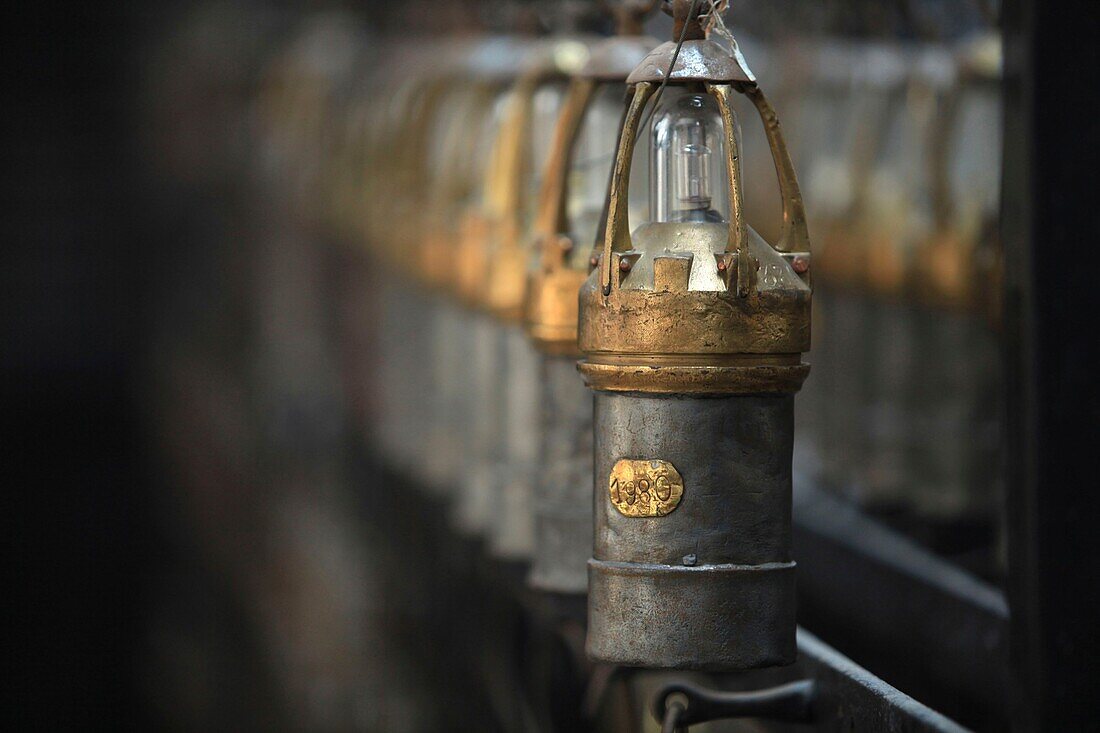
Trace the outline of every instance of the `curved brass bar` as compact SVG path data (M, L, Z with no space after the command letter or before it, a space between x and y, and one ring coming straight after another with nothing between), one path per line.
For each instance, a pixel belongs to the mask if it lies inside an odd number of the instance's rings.
M596 81L591 79L575 79L571 84L561 113L557 122L545 172L544 182L539 194L538 212L535 222L535 238L555 237L569 230L567 210L569 172L582 122L597 85Z
M525 214L529 209L527 180L533 175L531 155L531 122L534 106L534 97L543 80L543 76L535 76L520 81L516 100L515 140L508 153L509 157L505 165L504 191L506 204L501 243L504 246L519 246L523 235Z
M469 123L471 118L479 121L490 114L494 98L498 91L496 84L485 82L476 82L469 85L468 98L461 102L459 124L453 124L447 132L444 147L447 152L440 170L436 172L437 188L437 213L444 221L450 221L453 213L450 209L462 202L472 193L473 177L470 168L471 152L477 144L475 133L481 129L479 122Z
M489 150L483 177L481 200L485 215L490 218L496 218L503 214L505 203L502 199L504 187L502 177L504 153L508 146L507 139L511 135L510 122L510 114L505 113L497 126L494 138ZM515 90L509 90L507 94L514 94ZM510 98L506 103L511 104Z
M804 205L796 173L775 111L758 85L745 85L744 94L752 101L758 112L770 146L778 180L782 202L782 224L779 238L774 247L779 252L788 252L809 253L811 248Z
M736 131L736 118L730 100L732 86L725 84L706 84L707 90L718 102L726 138L726 165L729 194L729 238L726 251L730 253L740 253L747 235L742 195L740 157Z
M631 248L628 216L629 182L632 162L640 120L647 102L657 86L649 82L640 82L634 86L634 92L621 134L610 188L608 214L602 255L600 259L600 281L603 294L608 295L611 289L611 252L616 251L625 251Z
M523 209L524 183L529 164L528 157L530 118L532 113L533 97L540 80L539 76L533 74L517 81L512 93L497 142L495 175L490 187L489 198L492 213L502 228L502 242L507 245L513 243L520 232Z
M608 181L605 198L595 236L590 261L589 274L599 261L600 254L603 250L606 239L606 230L609 219L611 183L614 175L614 165L608 172ZM629 111L628 107L624 106L622 115L620 117L616 139L616 151L621 143L623 131Z

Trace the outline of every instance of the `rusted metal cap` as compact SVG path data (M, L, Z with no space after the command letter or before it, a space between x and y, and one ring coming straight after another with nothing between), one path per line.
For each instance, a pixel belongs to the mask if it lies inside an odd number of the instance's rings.
M732 54L716 42L704 39L684 42L669 75L669 67L676 52L677 41L670 41L662 44L648 54L627 78L627 83L652 82L661 83L668 73L668 81L690 81L720 83L740 82L755 83L755 77L739 54Z

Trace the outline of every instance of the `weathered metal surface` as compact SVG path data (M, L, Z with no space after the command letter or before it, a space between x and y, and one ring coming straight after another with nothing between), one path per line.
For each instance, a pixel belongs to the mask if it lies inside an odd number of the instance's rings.
M590 575L587 653L595 660L648 667L730 669L788 664L794 660L794 565L790 557L791 466L793 441L793 396L809 372L800 355L810 347L809 246L801 195L775 114L740 58L703 39L698 4L678 0L670 5L683 47L669 42L650 55L627 80L635 86L624 121L612 177L599 269L581 286L578 343L585 356L580 368L595 397L595 540ZM671 81L704 81L722 116L729 223L648 223L630 232L627 209L633 155L644 108L667 73ZM731 96L748 89L763 122L778 176L784 216L780 244L773 247L748 226L744 217L739 140ZM637 466L648 482L647 461L674 465L682 479L679 505L654 505L653 494L640 513L617 488L631 478L637 502Z
M500 431L503 424L504 401L499 379L503 348L501 327L486 314L472 313L466 315L470 336L462 344L466 352L458 363L471 387L462 410L470 423L458 480L459 492L454 509L453 521L460 533L469 536L483 536L489 529L501 478Z
M653 668L713 670L747 669L791 664L795 659L794 562L747 566L726 564L689 567L632 563L614 563L591 560L589 583L589 624L586 647L589 658L608 663Z
M659 83L667 76L670 81L725 82L752 82L756 79L747 66L714 41L701 39L685 41L670 74L668 69L677 45L675 41L665 42L649 53L627 79L628 83L649 82Z
M595 390L663 394L747 394L792 393L798 391L810 371L808 364L743 366L665 366L660 364L636 365L596 364L585 362L579 366L588 386Z
M575 359L562 356L543 356L542 361L541 442L536 500L536 544L529 584L534 588L558 593L583 594L587 591L587 560L591 556L593 519L592 514L592 396L577 374Z
M510 325L502 330L504 359L498 372L498 388L503 394L504 407L503 424L498 434L501 445L498 451L503 460L499 493L494 500L492 527L491 550L495 557L507 560L529 560L534 546L535 487L539 444L539 358L532 345L518 325Z
M596 88L595 81L579 79L572 82L557 123L539 195L538 210L534 223L533 238L535 264L527 279L525 318L529 333L540 349L553 353L576 353L577 293L587 274L587 268L577 268L569 255L577 252L566 210L569 174L580 129Z
M794 565L790 560L791 453L793 444L793 396L700 398L596 392L595 405L595 477L600 486L623 457L659 456L678 468L686 488L677 510L663 517L625 517L613 506L607 490L595 494L596 533L590 575L588 653L596 659L623 664L679 668L741 668L790 663L794 652Z

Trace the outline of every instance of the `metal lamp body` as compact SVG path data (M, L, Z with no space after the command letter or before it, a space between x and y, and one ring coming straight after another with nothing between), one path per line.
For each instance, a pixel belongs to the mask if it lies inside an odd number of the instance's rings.
M798 184L773 110L740 58L731 56L697 32L676 55L675 43L658 46L627 80L633 87L612 179L604 247L598 266L580 290L579 345L585 357L579 368L594 395L594 545L589 567L587 654L595 661L641 667L720 670L792 664L795 657L795 565L790 556L794 396L810 370L800 356L809 349L810 323L809 244ZM703 90L716 101L722 123L728 200L728 222L653 222L630 232L625 214L634 144L647 103L675 59L666 83ZM734 92L748 96L761 116L776 167L783 206L783 227L774 248L744 222L737 128L731 101Z
M743 668L787 664L795 658L795 565L790 561L791 459L793 444L793 396L725 396L644 395L601 391L595 393L595 543L590 568L588 654L624 665L682 668ZM665 517L626 517L608 498L608 483L621 456L663 460L681 473L684 493L678 507Z
M595 660L632 666L720 670L790 664L795 654L795 565L790 556L793 430L793 397L809 370L797 357L808 342L809 288L779 254L749 228L743 250L760 266L752 272L773 285L744 302L736 295L736 281L717 291L691 289L725 285L717 263L726 257L727 226L718 224L658 224L643 225L632 236L633 250L612 253L615 263L632 262L627 274L617 264L611 294L603 297L596 272L581 291L581 344L587 347L582 372L594 393L594 543L589 575L587 654ZM778 353L697 353L707 343L722 348L777 348ZM663 503L658 488L663 475L680 493L674 504ZM596 343L614 347L613 354L589 350ZM711 322L721 323L721 333L712 332Z
M539 455L538 492L535 521L535 547L529 583L535 589L565 595L583 595L588 591L587 562L591 554L593 521L592 500L593 413L591 395L577 376L575 356L542 355L541 443Z
M534 498L536 479L536 463L539 447L539 359L519 324L510 324L499 329L504 346L504 357L502 374L504 407L503 428L500 432L502 461L498 475L500 494L495 508L491 552L504 561L524 562L530 559L534 546Z
M459 151L454 166L458 172L440 196L448 206L436 225L436 233L425 242L416 264L432 285L454 296L439 324L435 358L447 362L436 368L443 412L432 416L445 433L446 453L432 457L435 478L454 485L449 510L450 522L458 534L477 543L489 538L501 477L501 436L505 407L498 377L505 350L496 321L487 310L484 295L491 237L503 216L502 140L511 134L505 112L517 72L527 55L526 45L516 38L489 38L466 49L461 68L471 88L470 107L460 109L465 124L446 145Z
M491 527L497 490L501 477L500 435L503 419L504 405L496 376L503 350L497 325L488 314L466 311L462 317L468 336L463 345L463 358L458 362L469 387L466 411L469 422L468 434L464 442L465 459L461 462L462 469L457 500L453 508L453 524L462 535L472 539L484 538Z

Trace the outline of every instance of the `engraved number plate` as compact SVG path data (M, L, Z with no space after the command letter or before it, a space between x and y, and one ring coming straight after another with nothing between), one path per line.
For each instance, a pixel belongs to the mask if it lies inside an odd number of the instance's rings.
M614 465L609 480L610 501L620 513L629 517L656 517L668 515L676 508L683 494L683 478L671 463L661 460L643 460L621 459Z

